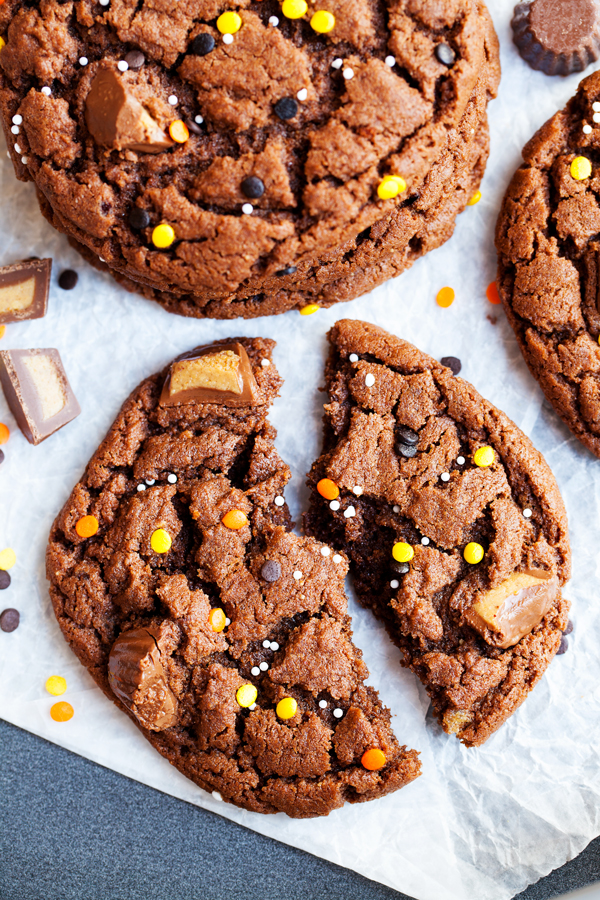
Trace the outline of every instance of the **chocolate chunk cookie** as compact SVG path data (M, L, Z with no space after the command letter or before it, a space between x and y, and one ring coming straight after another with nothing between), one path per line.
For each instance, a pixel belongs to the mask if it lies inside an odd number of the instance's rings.
M594 453L600 457L600 246L600 172L598 165L600 138L600 75L596 72L582 81L574 98L536 133L523 150L523 164L516 172L508 188L497 225L496 242L498 253L498 290L524 356L531 371L559 415L578 438Z
M8 0L0 7L0 29L7 43L0 56L0 111L18 178L35 181L44 213L97 265L106 266L121 283L159 301L169 310L191 316L248 317L351 299L399 272L451 235L456 217L478 186L488 154L486 107L499 79L497 42L488 12L479 0L406 0L300 3L300 18L290 18L288 5L269 0L241 0L229 5L217 0L178 4L176 13L148 0L112 0L107 7L88 0L76 3L45 0L33 7L22 0Z
M565 511L553 474L525 435L505 416L452 371L405 342L368 323L342 319L329 333L331 351L325 372L330 401L326 407L324 447L309 476L312 495L305 530L343 550L349 557L359 600L385 622L391 637L403 651L403 664L419 675L431 698L433 709L443 728L469 746L482 744L519 706L542 675L558 649L570 606L559 590L570 575L570 552Z
M342 805L377 798L408 783L421 772L417 753L400 746L391 729L390 716L373 689L364 684L368 671L352 639L343 585L347 561L327 545L291 534L289 513L282 494L291 473L274 448L275 432L266 415L282 381L270 359L273 341L241 338L197 349L175 360L165 371L146 380L133 392L53 525L47 555L47 571L55 613L66 640L105 693L130 716L154 747L194 783L243 808L264 813L283 811L296 818L323 815Z

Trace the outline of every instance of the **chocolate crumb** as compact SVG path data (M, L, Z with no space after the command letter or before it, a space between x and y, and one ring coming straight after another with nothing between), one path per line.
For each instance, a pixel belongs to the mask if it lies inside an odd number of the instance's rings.
M129 225L135 230L141 230L149 226L150 222L150 216L147 211L136 206L134 206L130 211L128 219Z
M249 176L241 182L241 189L244 195L250 199L258 199L264 194L265 188L263 181L259 178L255 176Z
M58 280L58 283L61 289L66 290L70 290L74 289L78 282L78 273L71 269L67 269L60 273Z
M399 426L396 428L396 432L402 443L410 445L416 445L419 439L419 435L411 429L405 426Z
M133 50L126 54L124 60L128 65L130 69L135 70L140 69L144 65L145 61L145 56L141 51L137 50Z
M264 581L271 582L276 582L281 576L281 565L275 561L268 560L263 565L260 574Z
M498 321L498 317L494 315L491 314L487 314L486 317L488 320L492 325L496 325Z
M299 106L298 102L293 97L286 97L281 99L274 104L274 111L279 118L283 120L289 120L297 115Z
M189 46L189 52L197 56L205 56L213 50L215 46L215 40L211 34L204 32L195 37Z
M408 458L412 458L416 455L417 451L417 447L415 445L411 445L405 444L401 442L397 442L396 446L398 451L403 457Z
M440 360L441 364L445 366L451 370L455 376L459 374L462 368L462 364L460 359L452 356L447 356L449 357L444 357Z

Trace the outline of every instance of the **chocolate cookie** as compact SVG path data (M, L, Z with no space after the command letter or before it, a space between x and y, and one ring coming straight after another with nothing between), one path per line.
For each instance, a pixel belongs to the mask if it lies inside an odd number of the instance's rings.
M144 381L129 398L52 527L47 555L47 571L54 610L65 638L107 696L125 710L156 749L197 785L239 806L261 813L285 812L292 817L322 816L345 803L369 800L404 786L420 773L417 753L400 746L391 729L389 713L365 681L368 671L353 642L343 585L347 561L324 544L294 535L282 491L291 474L274 447L275 431L267 420L268 409L282 382L271 360L272 340L239 338L200 348L177 359L165 371Z
M597 164L600 145L600 75L596 72L582 81L574 98L536 133L523 150L523 164L516 172L508 188L497 224L498 275L497 284L505 309L530 370L559 415L578 438L594 453L600 457L600 255L600 204L600 171Z
M417 673L430 695L434 712L444 729L469 746L482 744L523 702L559 648L569 606L559 591L570 575L570 552L565 511L553 474L526 436L504 415L449 369L405 342L368 323L342 319L329 333L331 351L325 372L330 401L326 409L323 453L310 470L311 504L304 521L307 531L347 553L360 601L384 621L393 640L403 651L403 664Z
M406 268L412 261L450 236L455 218L478 185L487 157L487 102L495 92L499 76L497 42L487 10L478 0L410 0L307 3L242 0L232 9L219 0L178 7L176 16L146 0L114 0L106 7L84 0L77 4L46 0L33 9L22 0L8 0L0 9L0 28L8 40L0 58L0 109L18 177L35 181L48 218L83 248L86 257L108 267L117 278L183 315L224 317L267 315L314 302L324 306L354 297Z

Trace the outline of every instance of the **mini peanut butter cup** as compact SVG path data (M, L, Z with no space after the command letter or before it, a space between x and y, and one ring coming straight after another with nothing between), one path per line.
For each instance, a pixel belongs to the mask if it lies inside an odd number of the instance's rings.
M596 0L526 0L515 7L512 25L515 43L521 56L531 68L542 71L548 75L566 75L582 71L600 57L600 8Z

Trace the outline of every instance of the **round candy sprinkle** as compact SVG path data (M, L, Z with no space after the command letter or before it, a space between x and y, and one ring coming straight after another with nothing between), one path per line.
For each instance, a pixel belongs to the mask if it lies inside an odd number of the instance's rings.
M460 457L457 457L456 461L458 465L464 465L465 463L465 458L462 456L458 456Z
M0 445L1 445L7 442L10 436L10 431L8 427L4 423L0 423Z
M119 71L123 72L127 71L129 67L128 63L124 60L120 60L117 64L117 69L118 67Z
M340 508L340 504L338 500L334 500L329 503L329 505L330 509L335 512L339 510Z
M22 115L18 114L17 114L12 117L12 122L16 125L21 125L23 121Z
M359 358L357 354L353 353L351 353L348 358L351 363L353 363L357 362Z
M393 512L395 513L399 513L400 511L400 506L396 505L394 505L393 508Z
M291 697L286 697L279 701L276 707L276 712L278 717L284 720L290 719L297 713L297 701Z
M398 574L407 574L410 570L410 566L406 563L398 563L394 561L394 562L390 564L390 569Z
M299 108L297 100L291 97L283 97L274 104L274 111L281 120L288 120L296 116Z
M390 55L386 57L384 61L387 66L391 68L395 67L396 61L395 57Z
M83 67L87 66L89 61L87 57L83 56L79 58L79 64Z
M41 88L41 92L47 96L49 96L51 95L51 91L50 87L46 86L45 86Z
M70 720L74 714L74 710L70 703L64 701L60 701L51 706L50 713L52 719L57 722L65 722Z
M152 236L152 241L155 246L160 249L165 249L172 245L175 240L175 232L172 226L165 223L161 223L153 229Z
M317 304L308 304L299 310L300 314L304 316L311 315L317 312L321 307Z
M8 572L0 569L0 590L6 589L10 586L11 582L11 578Z
M321 549L321 555L325 557L329 556L331 552L330 548L324 545Z
M319 494L327 500L335 500L340 494L339 488L330 478L322 478L317 484L317 490Z
M155 483L155 479L146 479L145 481L147 485L151 486L152 485Z
M147 227L150 223L150 216L148 212L140 207L135 206L131 208L128 217L128 223L133 230L141 230Z
M344 70L343 71L343 78L346 80L350 80L354 77L354 73L353 69L349 67Z
M276 641L270 643L270 649L275 652L278 650L279 650L279 646L278 642L274 642Z
M377 188L378 197L383 200L395 198L399 194L405 191L407 187L406 182L399 176L390 175L383 178Z
M0 37L0 51L6 44L6 42L4 38Z
M168 483L173 484L177 483L178 479L176 475L172 473L168 474L167 479Z
M349 506L344 512L344 517L349 518L355 517L356 516L356 512L355 507L351 506Z
M144 491L146 490L146 486L143 484L138 484L137 487L137 491L140 492Z
M472 196L467 203L468 206L473 206L477 204L481 200L482 196L481 190L477 190Z
M223 797L222 796L218 791L214 790L213 792L212 790L212 797L217 801L223 801Z
M281 9L282 13L286 18L293 19L298 19L303 17L306 13L308 9L308 6L305 0L284 0Z
M181 120L176 120L169 125L169 132L171 139L178 143L185 143L189 138L189 130L186 124Z
M226 617L224 611L219 608L212 608L209 613L208 619L212 631L219 633L223 631L226 625Z
M343 557L339 554L334 554L333 558L332 558L334 563L338 564L343 561Z
M243 194L250 199L257 199L263 196L265 189L263 181L256 176L249 176L242 181L240 186Z
M285 501L283 497L281 496L277 496L274 498L274 502L276 506L281 507L284 505Z
M65 693L67 689L67 683L65 677L53 675L46 680L45 686L46 690L51 694L55 696L59 696Z
M152 533L151 540L151 547L154 552L161 554L168 552L171 547L172 543L171 537L167 531L161 528L159 528Z
M583 133L586 134L591 134L593 130L591 126L589 124L585 124L582 129Z
M310 24L314 31L318 33L328 33L335 27L335 16L330 12L323 10L317 10L310 19Z
M568 639L563 636L561 639L558 650L556 655L562 655L567 651L568 647Z
M251 215L253 212L253 208L252 204L248 203L244 203L241 208L244 215Z
M357 496L361 496L365 490L360 486L357 485L353 487L353 493Z
M439 306L443 308L447 308L451 306L455 299L455 292L453 288L449 287L442 287L438 292L436 297L436 301Z
M73 270L67 269L60 273L58 280L59 287L64 290L70 290L74 289L78 282L78 274Z
M267 649L271 649L270 648L271 645L269 640L267 639L263 641L263 648Z
M462 366L461 360L455 357L450 356L446 357L442 357L440 361L443 366L450 368L452 372L455 376L459 374L461 370Z
M431 540L427 537L425 536L421 538L421 544L425 546L429 545L430 541Z
M190 44L188 50L193 54L199 56L205 56L213 50L215 46L215 40L211 34L204 32L195 37Z
M450 474L447 472L445 472L441 474L441 480L444 482L448 482L450 479Z
M331 64L333 68L337 69L341 68L343 64L343 60L341 58L337 58L333 60L332 64Z
M145 62L145 56L140 50L134 50L127 53L124 58L130 69L136 70L141 68Z
M299 570L295 570L293 574L294 579L297 581L301 580L303 576L303 573Z
M392 579L390 582L390 587L393 589L397 589L399 586L399 581L396 579Z
M173 106L177 105L178 101L178 99L176 95L170 95L167 99L168 104Z
M270 366L270 360L266 358L263 358L261 361L261 366L264 368Z
M245 513L238 509L233 509L226 513L221 520L223 525L230 530L239 530L248 524L248 519Z
M257 698L258 694L257 688L253 684L247 683L238 688L236 695L236 699L240 707L247 708L253 704Z
M526 518L530 518L532 515L532 510L528 508L527 508L523 510L523 516Z
M454 50L446 43L439 43L435 49L435 55L439 62L448 67L452 66L455 61L456 56Z
M573 178L578 181L587 179L592 173L592 164L588 158L582 156L578 156L573 159L570 168L570 173Z
M260 574L263 580L272 583L277 581L281 576L281 566L279 562L271 560L267 560L261 567Z
M0 630L6 633L11 633L16 630L20 622L20 615L17 609L11 608L7 608L0 615Z
M269 25L273 27L277 27L279 25L279 21L278 17L275 16L271 16L268 21L269 21Z
M393 545L392 552L392 556L397 562L404 563L408 562L414 558L414 551L411 545L405 542L397 542Z
M269 664L263 661L259 665L259 670L263 672L267 671L269 668Z
M496 283L492 281L488 286L486 290L486 296L489 302L494 305L499 305L501 302Z
M491 466L495 460L495 453L492 447L488 446L477 448L473 456L473 461L476 466L484 468Z
M78 520L76 524L75 529L79 537L84 538L89 538L96 534L99 528L99 523L97 518L92 515L86 515Z
M0 553L0 570L9 570L15 565L16 561L16 554L12 548L4 548Z
M333 710L333 714L335 718L341 718L343 715L343 710L339 708L337 708Z
M466 545L463 553L464 559L469 563L474 565L475 564L480 563L484 556L484 548L479 544L475 542L471 542Z
M257 666L255 666L251 668L251 675L255 677L256 677L260 675L260 668Z
M296 96L298 100L303 102L307 99L308 95L308 89L304 88L298 91Z
M379 748L371 748L364 753L361 759L361 763L366 770L373 771L380 769L386 764L386 756Z
M229 33L224 33L222 39L224 43L228 45L232 43L233 43L233 35Z
M326 700L323 699L319 701L319 704L318 704L321 709L323 709L327 708L328 704Z

